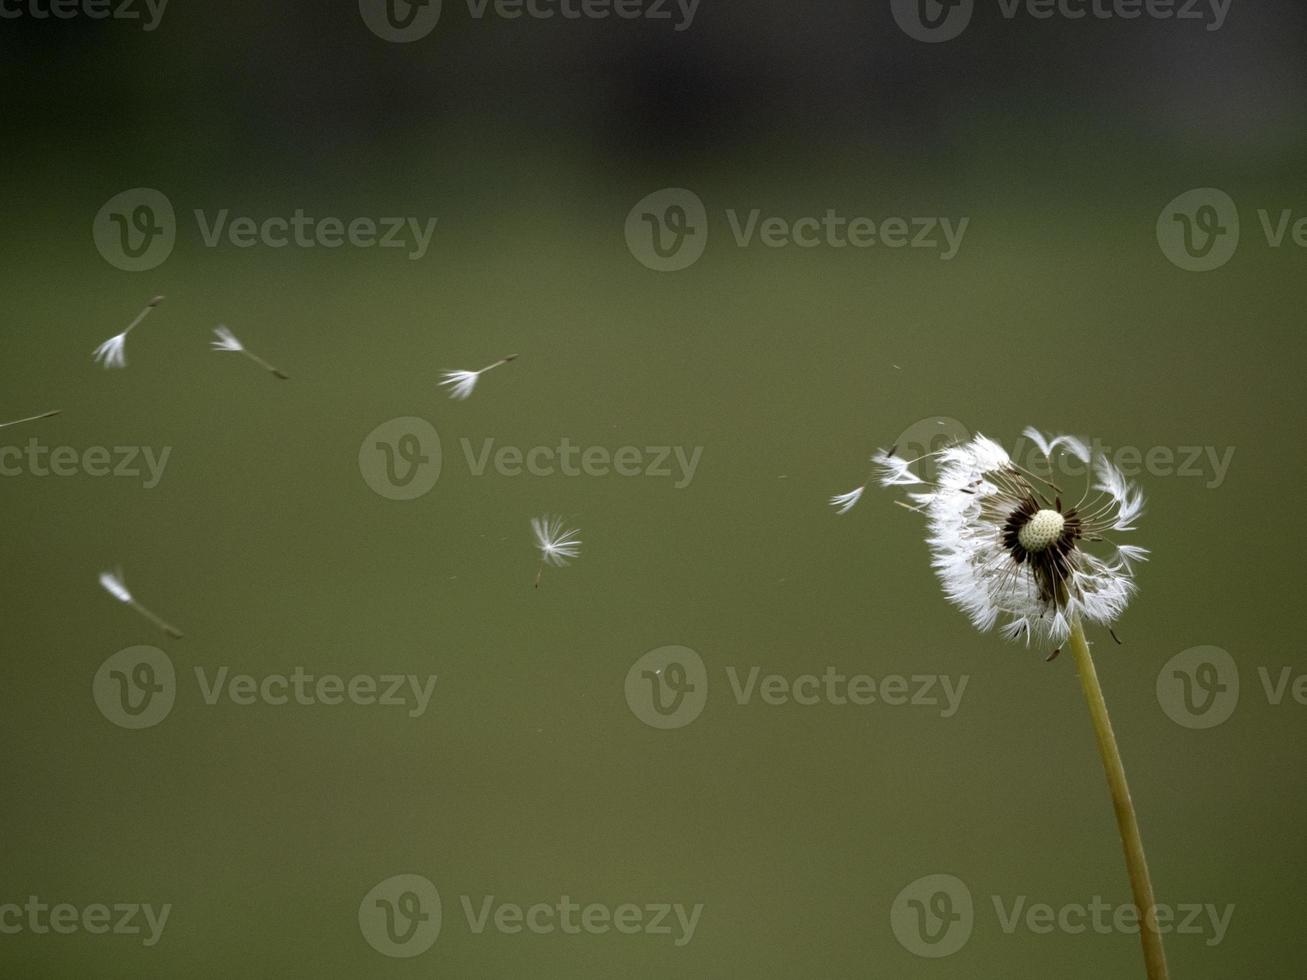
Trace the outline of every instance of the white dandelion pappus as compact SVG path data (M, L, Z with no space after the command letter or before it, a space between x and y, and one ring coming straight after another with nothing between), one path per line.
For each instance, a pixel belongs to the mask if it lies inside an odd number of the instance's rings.
M125 350L126 332L111 338L100 345L93 352L93 360L107 369L125 367L126 363Z
M843 515L854 507L860 499L866 488L865 484L846 493L834 495L830 498L829 503L836 508L836 514Z
M211 342L212 348L220 351L243 352L245 348L228 327L220 325L213 329L217 339Z
M897 446L887 452L878 451L870 457L873 467L873 476L861 485L847 492L831 496L828 501L838 515L845 515L858 504L868 485L876 478L883 485L914 485L925 484L925 480L911 469L911 463L895 455ZM942 425L949 420L941 420L936 423ZM907 436L912 430L911 428L902 435Z
M122 332L99 345L93 352L93 361L100 364L107 369L114 368L122 368L126 366L125 343L130 332L144 320L149 313L163 301L164 297L160 295L152 298L146 306Z
M216 351L241 353L280 380L290 380L287 375L247 348L226 325L220 325L212 330L217 338L210 342L212 349Z
M465 400L472 394L481 375L516 359L518 355L512 354L476 371L460 370L444 371L440 385L451 387L450 398L457 400Z
M126 605L148 620L166 634L175 638L181 638L183 634L137 601L126 586L121 569L110 572L106 571L100 574L99 583L114 599Z
M978 629L989 630L1003 617L1002 634L1011 639L1033 640L1060 650L1077 619L1112 627L1136 591L1132 563L1147 559L1146 548L1109 541L1107 533L1132 531L1143 506L1142 491L1130 485L1105 455L1093 456L1092 474L1079 501L1064 503L1061 490L1053 482L1052 455L1062 449L1088 465L1092 456L1084 441L1064 435L1049 440L1032 428L1024 433L1040 448L1049 470L1047 479L1016 465L997 442L977 434L970 442L931 453L939 468L936 480L908 496L926 517L933 566L947 598L965 612ZM901 460L890 452L878 454L882 486L922 483L910 469L919 460ZM1102 555L1086 550L1088 544L1101 545Z
M537 548L541 555L541 564L535 580L535 587L538 588L545 565L563 567L579 555L581 543L578 529L564 529L563 524L563 517L546 515L531 519L531 525Z

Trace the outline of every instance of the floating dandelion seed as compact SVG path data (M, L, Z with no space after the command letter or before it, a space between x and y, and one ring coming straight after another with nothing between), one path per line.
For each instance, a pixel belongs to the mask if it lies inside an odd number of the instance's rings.
M1066 435L1049 439L1031 427L1023 433L1038 446L1048 470L1046 478L1015 464L999 444L979 434L966 443L926 455L939 463L938 477L926 481L911 468L918 460L901 460L890 450L876 456L882 485L922 487L908 494L915 510L926 515L932 562L948 599L966 612L975 626L986 631L1004 616L1003 634L1011 639L1035 639L1054 648L1050 661L1067 641L1073 651L1110 789L1136 908L1155 908L1154 894L1137 819L1120 754L1083 625L1084 620L1111 627L1136 592L1132 565L1148 556L1145 548L1113 542L1106 535L1132 532L1143 507L1143 496L1102 453L1093 454L1082 440ZM1086 466L1086 486L1078 501L1068 505L1054 479L1052 457L1059 452L1070 454ZM1140 929L1148 980L1164 980L1168 975L1159 929Z
M541 554L541 564L535 579L535 588L539 587L541 576L546 565L561 567L565 566L574 558L578 556L582 541L577 537L579 530L563 528L563 518L556 516L547 515L530 520L537 547Z
M112 597L130 607L168 635L175 638L182 638L182 633L135 600L125 584L121 570L116 570L112 572L105 572L100 575L99 580L100 584Z
M145 319L147 315L165 299L161 294L152 298L146 306L122 332L99 345L93 352L93 360L107 368L122 368L126 366L125 345L128 334Z
M36 421L57 416L61 414L61 410L52 411L4 423L0 423L0 428L4 428L29 422Z
M451 387L450 398L457 400L465 400L471 395L481 374L508 363L517 358L518 354L512 354L497 361L477 371L458 370L445 372L439 384Z
M866 488L865 484L846 493L834 495L830 499L830 504L836 508L836 512L841 515L846 513L853 508L860 499Z
M863 495L870 480L870 476L868 481L848 492L834 495L828 499L830 504L836 509L836 513L840 515L848 513L859 501ZM877 462L881 454L876 454L871 457L872 462Z
M289 380L288 376L253 352L246 348L230 329L223 325L220 325L213 331L217 338L211 342L212 349L219 351L232 352L239 352L281 380Z

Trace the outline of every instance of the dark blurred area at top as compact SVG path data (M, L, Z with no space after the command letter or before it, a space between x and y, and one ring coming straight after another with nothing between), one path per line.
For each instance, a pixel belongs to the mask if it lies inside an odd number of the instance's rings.
M604 166L698 165L769 153L779 165L826 151L927 155L944 165L979 139L1020 131L1028 152L1055 160L1096 137L1175 144L1203 158L1261 164L1301 150L1306 100L1307 13L1300 4L1233 2L1222 28L1210 32L1201 21L1003 18L997 0L978 0L970 27L956 40L930 45L904 35L885 2L790 3L701 0L691 27L678 33L672 20L473 20L463 0L447 0L435 32L412 44L387 43L366 29L356 2L213 5L172 0L152 33L133 20L0 19L0 70L7 155L60 159L72 167L131 156L238 169L254 160L311 175L324 159L389 146L454 144L488 154L563 146Z

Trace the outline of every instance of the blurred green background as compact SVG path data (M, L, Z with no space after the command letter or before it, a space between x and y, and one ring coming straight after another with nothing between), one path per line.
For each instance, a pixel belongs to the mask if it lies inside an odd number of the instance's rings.
M1303 534L1303 248L1266 245L1255 210L1305 214L1301 11L1235 9L1218 32L1176 21L1009 21L982 4L962 38L928 45L899 31L887 4L718 6L706 0L685 32L663 22L474 19L450 2L429 37L404 45L371 34L353 3L237 10L171 5L153 32L128 22L15 18L2 24L6 304L0 417L62 409L61 417L0 432L1 446L171 448L164 478L4 476L3 857L0 902L172 904L164 936L0 934L0 972L15 977L257 976L1090 978L1143 976L1137 936L1002 931L991 896L1059 905L1130 899L1112 812L1073 665L974 631L938 592L917 518L875 489L842 518L825 501L866 478L866 456L917 421L945 415L1012 445L1025 424L1099 437L1109 446L1235 448L1225 479L1144 473L1142 592L1119 625L1125 647L1093 634L1162 903L1235 906L1227 934L1169 937L1176 979L1301 976L1305 706L1269 703L1257 670L1302 669L1292 546ZM415 262L398 250L203 247L192 210L254 216L439 216L431 251ZM928 250L736 247L723 213L756 209L769 216L968 216L966 240L951 262ZM204 703L193 671L439 675L423 716L384 706ZM692 942L651 935L475 934L462 915L470 901L704 904ZM922 706L737 704L725 671L969 677L957 715ZM472 475L462 439L517 446L702 446L695 478ZM1207 274L1181 271L1160 251L1153 227L1168 201L1193 187L1219 187L1238 202L1244 239L1228 264ZM91 680L109 655L138 643L164 647L178 672L176 705L157 727L127 731L96 709ZM403 872L429 877L444 899L440 939L419 957L388 960L364 941L357 910L375 884ZM660 275L633 258L622 229L635 202L663 187L691 188L708 208L708 247L689 269ZM96 252L91 221L110 197L141 185L161 190L178 211L176 249L154 270L127 273ZM958 875L975 897L974 934L952 957L920 959L895 938L889 911L901 888L935 872ZM699 719L673 732L643 725L623 697L627 672L648 649L691 646L708 667L708 701ZM360 475L360 443L384 421L427 418L445 446L440 482L417 501L386 500ZM1156 679L1172 656L1199 644L1229 650L1243 685L1230 720L1204 731L1178 724L1159 705ZM582 556L535 589L529 518L551 511L582 529ZM118 563L138 597L187 633L169 642L97 588L96 574ZM129 337L126 370L103 371L89 355L159 292L167 301ZM206 343L219 322L293 377L284 384ZM518 352L459 403L437 386L442 369L475 367Z

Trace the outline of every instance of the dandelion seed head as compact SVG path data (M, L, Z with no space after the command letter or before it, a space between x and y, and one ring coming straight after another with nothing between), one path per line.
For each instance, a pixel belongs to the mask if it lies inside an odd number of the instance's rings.
M913 486L908 497L927 520L927 540L935 570L947 599L965 612L977 628L988 631L1004 619L1000 630L1006 638L1059 646L1065 641L1076 618L1110 626L1124 611L1135 592L1134 564L1147 559L1147 549L1110 540L1109 533L1133 531L1136 518L1142 513L1143 495L1101 454L1092 454L1084 441L1070 435L1047 438L1033 428L1024 432L1039 448L1049 468L1044 476L1017 466L998 443L981 435L929 455L939 466L934 481L922 480L911 467L920 460L900 460L889 451L874 457L886 486ZM1053 480L1051 456L1061 450L1092 466L1092 476L1079 499L1067 502Z
M1045 551L1061 537L1066 524L1066 518L1059 511L1050 509L1040 509L1018 530L1018 542L1027 552L1036 553Z

